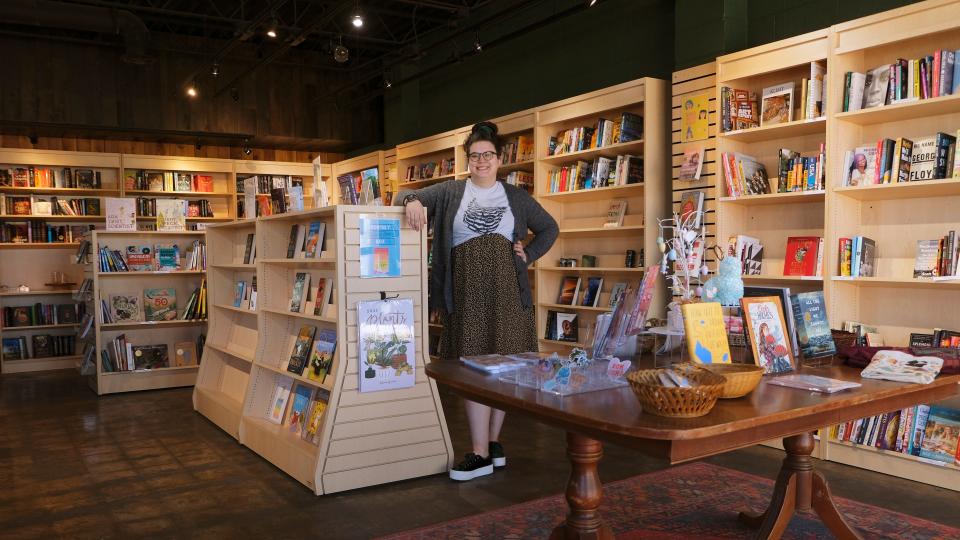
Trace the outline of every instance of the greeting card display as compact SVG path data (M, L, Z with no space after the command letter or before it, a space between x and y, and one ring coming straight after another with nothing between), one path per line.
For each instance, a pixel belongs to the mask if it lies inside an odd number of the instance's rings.
M414 320L414 305L412 299L392 299L357 303L358 338L358 351L359 391L364 392L399 389L413 387L415 383L415 362L416 354Z
M400 248L400 230L401 226L399 218L379 218L366 215L359 215L360 241L360 278L398 277L401 275Z
M794 370L794 363L790 339L788 335L783 309L779 298L774 296L741 298L744 320L756 364L764 368L764 374L788 372Z

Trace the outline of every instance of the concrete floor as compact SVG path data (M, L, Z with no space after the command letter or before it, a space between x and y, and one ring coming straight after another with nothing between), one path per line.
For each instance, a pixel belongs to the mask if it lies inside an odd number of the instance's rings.
M517 416L508 416L502 439L510 462L506 470L462 485L440 475L319 498L192 411L190 388L96 397L73 371L0 376L0 538L288 538L292 537L367 538L444 521L562 492L568 470L561 432ZM958 493L832 463L817 463L830 481L835 495L863 501L960 528ZM601 465L601 479L611 481L663 468L666 464L608 444ZM783 454L763 447L754 447L710 459L713 463L773 479ZM457 455L468 451L469 440L460 399L444 393L443 401Z

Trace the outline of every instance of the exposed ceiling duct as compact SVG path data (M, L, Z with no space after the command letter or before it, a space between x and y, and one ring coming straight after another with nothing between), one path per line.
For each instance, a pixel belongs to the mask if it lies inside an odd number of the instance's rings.
M150 32L142 20L131 12L124 10L76 4L67 4L46 0L2 0L0 4L0 22L40 27L87 31L101 33L122 35L126 45L126 51L122 58L124 62L135 64L145 64L153 61L146 51L150 40Z

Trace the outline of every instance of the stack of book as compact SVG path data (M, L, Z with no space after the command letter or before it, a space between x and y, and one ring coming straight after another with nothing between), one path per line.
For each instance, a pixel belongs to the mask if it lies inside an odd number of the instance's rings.
M532 136L526 135L519 135L519 136L507 139L503 146L501 157L503 165L528 161L534 159L534 146Z
M615 161L606 157L598 157L591 162L579 161L575 164L553 169L549 175L549 192L555 193L640 183L643 179L643 158L639 156L627 155L618 155Z
M818 154L814 156L801 156L800 152L795 152L788 149L780 149L779 154L777 192L781 193L803 191L818 191L824 189L826 162L825 145L821 142Z
M756 93L741 89L734 89L727 87L721 87L721 127L724 132L736 130L749 129L759 126L759 116L758 97Z
M41 220L27 220L22 223L4 223L0 229L0 243L75 243L93 226L83 225L70 226L62 225L50 225Z
M45 304L37 303L31 306L4 306L2 312L2 327L34 326L68 324L77 324L78 318L82 316L85 304Z
M558 155L597 148L639 140L643 135L643 117L629 112L623 112L618 120L614 121L600 118L595 125L578 127L561 131L554 137L550 138L548 145L548 155Z
M938 240L918 240L915 260L914 277L940 277L947 278L951 277L960 278L960 245L956 232L952 230Z
M861 236L855 236L851 238L839 238L839 264L838 275L842 277L871 277L875 276L876 254L876 244L874 240Z
M214 181L211 175L169 171L155 171L128 169L124 170L124 190L134 190L164 192L214 192Z
M50 188L101 189L101 174L100 170L79 169L75 171L70 168L64 168L58 169L42 167L26 166L28 167L19 167L0 169L0 187L27 187Z
M941 179L952 177L960 177L960 167L957 167L957 136L939 132L933 135L912 140L902 137L895 140L886 138L878 140L876 144L865 145L845 152L842 183L843 186L858 186Z
M721 153L721 158L728 197L739 197L753 195L758 195L770 193L770 187L767 172L763 164L758 161L753 157L738 153Z

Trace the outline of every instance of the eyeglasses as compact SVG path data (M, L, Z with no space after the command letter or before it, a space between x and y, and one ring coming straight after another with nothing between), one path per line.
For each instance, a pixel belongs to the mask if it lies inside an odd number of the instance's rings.
M468 158L471 163L477 163L481 161L488 162L492 161L495 156L497 156L497 152L486 151L481 153L475 152L468 154Z

